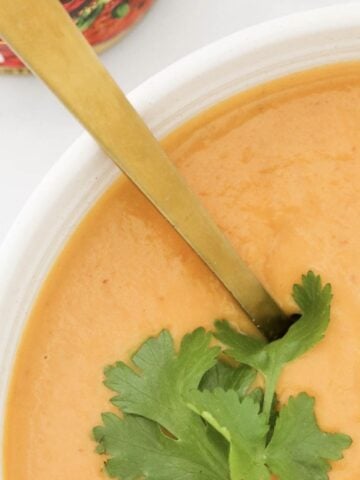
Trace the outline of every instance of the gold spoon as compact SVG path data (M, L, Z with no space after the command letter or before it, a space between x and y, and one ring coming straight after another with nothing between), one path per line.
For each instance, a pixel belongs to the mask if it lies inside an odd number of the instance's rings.
M230 292L257 326L268 339L274 339L282 335L288 328L290 321L246 265L189 188L148 128L100 62L91 48L71 20L58 0L0 0L0 33L25 62L34 73L38 75L99 143L106 153L149 199L203 260Z

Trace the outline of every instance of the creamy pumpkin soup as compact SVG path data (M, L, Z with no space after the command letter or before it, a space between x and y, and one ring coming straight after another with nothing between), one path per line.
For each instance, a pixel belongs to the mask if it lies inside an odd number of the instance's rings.
M354 444L344 452L344 459L334 463L328 477L332 480L354 480L360 473L360 255L360 64L345 64L296 75L257 88L233 98L194 119L164 140L164 147L216 221L233 242L239 253L285 310L292 313L295 306L290 294L292 284L300 279L301 274L311 269L332 285L334 295L330 324L324 340L284 369L277 389L280 403L284 404L290 396L304 392L316 398L316 413L321 428L328 432L342 432L351 436ZM56 263L34 307L19 349L8 400L5 437L5 480L83 480L107 478L102 457L94 453L95 443L91 435L92 426L99 424L99 412L108 411L110 392L102 384L104 366L119 360L128 360L129 354L151 335L157 335L162 328L168 328L176 340L200 325L211 329L215 319L223 317L250 334L257 334L228 293L167 223L128 180L120 178L102 198L79 227Z

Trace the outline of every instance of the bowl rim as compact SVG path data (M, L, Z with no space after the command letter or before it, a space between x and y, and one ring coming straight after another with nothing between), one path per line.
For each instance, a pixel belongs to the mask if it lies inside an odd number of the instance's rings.
M208 105L227 97L234 87L232 77L225 68L235 62L240 69L242 59L258 55L264 58L272 48L290 44L304 38L309 39L309 43L319 35L326 37L331 45L341 40L341 33L348 32L355 37L360 24L360 3L348 3L297 13L259 24L229 35L187 55L145 81L127 96L158 138L203 109ZM27 270L31 251L35 255L41 229L54 212L57 217L62 216L62 221L67 224L68 238L80 220L112 181L119 175L117 168L107 159L89 134L83 133L66 151L49 171L30 197L13 224L0 247L0 435L3 439L6 399L17 348L22 331L33 301L21 310L24 293L21 283L31 284L35 272ZM70 221L71 210L62 211L56 203L84 181L87 182L84 205ZM224 87L221 92L214 90L208 98L201 95L205 75L210 71L224 67ZM181 108L181 92L191 84L199 98L196 104L185 109ZM54 237L48 240L53 252L42 266L45 276L64 244ZM274 75L265 68L257 76L259 83L281 76L281 69ZM173 103L174 119L161 115L161 108L170 98ZM317 65L331 63L332 53L331 47L323 56L320 48ZM306 69L314 64L306 55L297 62ZM253 78L245 75L241 90L252 86ZM33 282L32 298L35 299L43 280L39 283ZM1 447L0 454L0 479L4 477L1 472L3 465ZM16 311L22 319L16 323ZM346 41L344 41L344 60L346 57ZM349 59L355 57L350 48ZM11 321L5 321L8 314ZM88 198L92 188L92 198ZM97 169L94 175L95 164Z

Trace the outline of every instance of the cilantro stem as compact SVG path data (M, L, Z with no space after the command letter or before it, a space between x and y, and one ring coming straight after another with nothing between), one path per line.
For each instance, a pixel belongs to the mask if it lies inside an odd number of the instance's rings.
M267 423L269 423L271 411L271 407L273 402L274 395L270 393L270 389L266 389L264 399L263 413L266 419Z
M265 376L265 380L266 386L264 396L263 410L263 414L268 424L270 423L271 413L273 405L276 388L277 382L280 374L280 370L276 368L276 370L266 375Z

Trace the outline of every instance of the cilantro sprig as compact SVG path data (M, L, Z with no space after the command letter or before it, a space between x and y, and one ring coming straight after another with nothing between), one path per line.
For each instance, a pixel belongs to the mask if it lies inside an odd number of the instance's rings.
M132 357L132 366L119 362L105 370L105 385L116 393L111 402L122 411L122 416L106 413L102 415L103 424L94 429L94 436L98 444L98 453L108 456L105 466L109 476L123 480L136 480L140 478L151 480L270 480L272 473L280 480L327 480L332 461L342 458L342 451L350 446L352 440L347 435L322 432L317 423L314 411L315 400L304 393L290 398L287 404L279 407L276 396L276 386L280 373L286 364L308 351L324 337L330 318L331 288L329 284L323 287L319 277L310 272L293 289L293 295L302 315L282 339L270 343L243 335L225 321L216 322L214 335L200 328L183 338L177 353L169 331L162 331L158 337L148 339ZM264 378L264 388L258 388L257 375ZM214 338L226 346L225 350L214 344Z
M332 298L331 284L322 286L320 276L316 276L312 271L303 276L301 285L295 284L293 288L293 297L301 312L301 317L293 324L285 335L280 339L267 344L261 340L247 336L235 331L226 321L216 321L216 338L229 347L225 353L239 362L252 367L264 376L266 384L264 403L264 413L269 420L277 382L283 368L288 363L302 355L316 344L321 341L324 336L330 320L330 306Z

